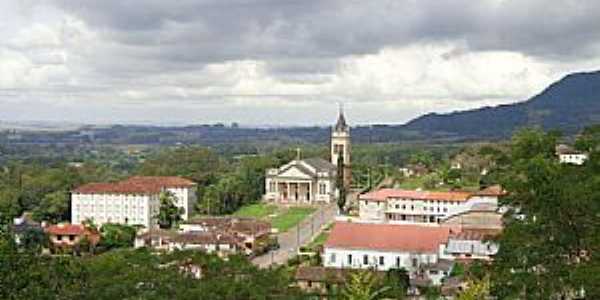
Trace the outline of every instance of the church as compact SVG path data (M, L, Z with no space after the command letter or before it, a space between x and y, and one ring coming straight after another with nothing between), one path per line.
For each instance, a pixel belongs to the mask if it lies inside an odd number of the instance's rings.
M338 174L338 164L342 164L344 172L344 185L348 187L351 179L350 166L351 161L350 128L347 124L342 110L340 110L338 119L332 130L330 149L330 161L320 158L314 158L300 159L300 157L278 168L268 169L266 174L264 199L267 201L290 204L307 204L330 203L336 200L337 191L336 182Z

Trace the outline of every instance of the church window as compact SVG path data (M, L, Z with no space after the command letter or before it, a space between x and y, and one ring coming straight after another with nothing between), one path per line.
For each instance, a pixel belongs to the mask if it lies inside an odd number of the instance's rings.
M348 264L351 265L352 265L352 256L350 253L347 258L348 258Z
M319 194L323 195L327 194L327 187L325 183L320 183L319 186Z
M380 256L379 259L379 265L382 266L386 263L385 262L384 256Z
M363 255L363 263L364 265L368 265L368 255Z

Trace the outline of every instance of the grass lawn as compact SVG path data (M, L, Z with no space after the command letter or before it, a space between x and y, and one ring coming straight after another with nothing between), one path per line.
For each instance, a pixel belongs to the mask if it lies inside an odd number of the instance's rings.
M276 216L271 220L273 228L277 228L279 232L284 232L295 226L311 214L316 211L316 208L308 207L290 207L289 209L285 210Z
M326 231L321 232L308 246L309 248L314 249L315 249L319 246L323 245L327 239L329 235L329 231L326 230Z
M241 207L239 210L234 213L235 216L242 217L251 217L261 219L265 218L270 215L276 213L278 209L277 206L268 204L261 203L253 204Z

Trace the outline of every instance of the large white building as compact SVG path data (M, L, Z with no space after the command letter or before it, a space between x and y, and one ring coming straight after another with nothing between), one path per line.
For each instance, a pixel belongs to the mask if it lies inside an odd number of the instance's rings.
M445 227L440 227L409 225L376 224L345 222L336 222L324 246L323 263L325 267L364 269L374 269L384 271L391 269L405 268L408 272L416 272L421 265L429 265L437 263L440 256L443 252L451 230Z
M182 219L187 220L196 202L195 182L179 177L150 177L136 176L123 181L108 183L91 183L83 185L72 191L71 202L71 224L80 224L86 220L91 220L99 226L106 223L116 223L134 225L141 225L147 228L153 227L156 223L156 219L160 206L159 200L161 192L166 191L172 193L176 199L175 205L183 209Z
M359 220L365 222L385 223L408 224L414 223L437 224L446 219L452 216L472 210L475 207L483 205L497 207L498 203L498 197L502 194L502 190L498 186L494 186L475 193L454 191L448 192L441 192L421 191L397 189L383 189L368 193L359 196Z
M299 204L330 203L335 199L337 192L336 182L337 174L337 166L340 155L344 165L344 184L349 185L351 176L350 169L351 156L350 143L350 128L346 123L344 115L341 111L336 124L332 129L331 144L331 160L329 161L320 158L296 159L278 168L274 168L266 170L265 189L265 194L263 198L268 201Z

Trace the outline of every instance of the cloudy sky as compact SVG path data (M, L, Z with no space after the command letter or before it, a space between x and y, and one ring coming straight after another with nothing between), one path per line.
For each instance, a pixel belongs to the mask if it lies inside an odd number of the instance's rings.
M338 0L212 0L142 1L114 0L81 1L63 0L1 0L0 8L0 121L64 121L82 123L192 124L237 121L245 125L289 125L326 124L335 120L338 103L343 103L350 123L402 123L426 112L445 112L525 100L567 73L600 69L600 0L434 0Z

